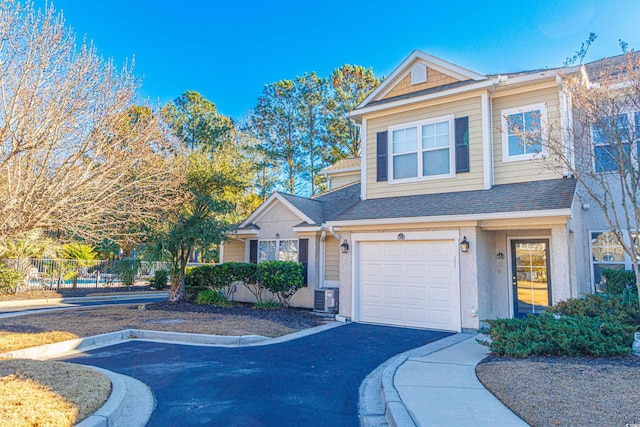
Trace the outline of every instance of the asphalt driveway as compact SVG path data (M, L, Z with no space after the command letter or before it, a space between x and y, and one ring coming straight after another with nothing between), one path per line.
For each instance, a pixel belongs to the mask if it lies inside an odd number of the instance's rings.
M349 324L313 335L279 344L254 347L234 348L205 347L135 341L95 350L83 356L65 360L100 367L134 377L149 385L155 396L157 404L148 426L182 426L203 425L226 426L358 426L358 389L365 377L380 364L397 354L451 335L443 332L354 324Z

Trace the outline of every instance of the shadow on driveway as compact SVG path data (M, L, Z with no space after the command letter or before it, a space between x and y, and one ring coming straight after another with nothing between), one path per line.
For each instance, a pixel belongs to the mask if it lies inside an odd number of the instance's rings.
M203 347L134 341L92 351L85 355L65 360L100 367L134 377L150 386L158 403L148 426L181 426L204 425L227 426L358 426L358 389L364 378L380 364L397 354L451 335L444 332L356 324L352 323L302 338L279 344L240 348Z

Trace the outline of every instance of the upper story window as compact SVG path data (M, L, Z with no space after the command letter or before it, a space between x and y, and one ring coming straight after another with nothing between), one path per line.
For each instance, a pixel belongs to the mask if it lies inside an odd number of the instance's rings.
M298 261L298 240L283 240L277 239L275 240L260 240L258 244L258 262L279 260L277 261Z
M446 178L454 175L454 160L453 116L447 116L424 121L396 126L389 128L390 137L390 157L391 181Z
M517 108L501 110L502 122L502 144L503 162L508 162L532 159L535 158L546 157L547 153L543 143L546 131L547 115L546 105L542 103Z
M636 140L636 153L640 142L640 113L636 112L631 112L614 116L602 118L591 125L591 130L594 153L594 168L597 173L615 171L619 170L619 165L624 165L631 166L633 145Z

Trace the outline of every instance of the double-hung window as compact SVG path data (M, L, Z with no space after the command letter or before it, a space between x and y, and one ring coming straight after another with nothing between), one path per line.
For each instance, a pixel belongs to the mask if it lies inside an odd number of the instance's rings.
M604 117L594 122L591 126L591 131L594 153L594 168L597 173L617 171L622 165L624 169L632 167L632 150L638 151L638 144L640 144L640 113L636 112L626 113L613 116ZM633 141L637 142L634 149L633 146Z
M260 240L258 244L258 262L279 260L280 261L298 261L298 240L293 240L277 239L275 240Z
M390 164L392 181L447 178L454 176L454 158L453 117L448 116L396 126L389 128L390 136Z
M502 122L502 154L503 162L508 162L533 159L547 156L547 151L543 141L546 136L547 112L545 104L541 103L516 108L501 110Z

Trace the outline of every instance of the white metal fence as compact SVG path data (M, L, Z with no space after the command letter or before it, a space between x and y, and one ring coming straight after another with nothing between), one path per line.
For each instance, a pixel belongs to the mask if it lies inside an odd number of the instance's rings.
M22 273L24 281L21 289L53 289L76 288L97 288L123 285L119 274L118 263L125 262L131 263L131 260L105 260L95 261L60 259L33 259L29 258L17 259L2 259L10 267L18 270ZM159 269L167 269L168 267L165 263L157 262L135 261L137 267L136 280L148 279L153 276L155 271Z

